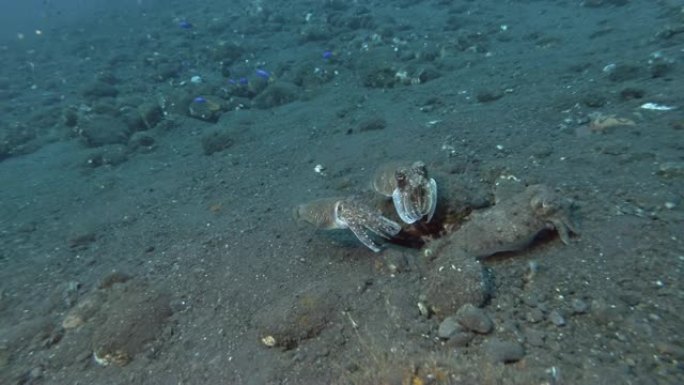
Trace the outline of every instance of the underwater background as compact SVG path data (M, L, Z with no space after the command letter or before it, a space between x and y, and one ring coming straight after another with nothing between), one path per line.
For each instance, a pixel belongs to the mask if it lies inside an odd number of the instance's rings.
M684 384L684 4L679 0L394 0L78 1L0 1L0 384Z

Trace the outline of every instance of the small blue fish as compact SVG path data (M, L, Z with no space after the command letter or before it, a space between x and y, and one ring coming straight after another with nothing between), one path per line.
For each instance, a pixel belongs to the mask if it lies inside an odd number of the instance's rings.
M180 28L188 30L193 28L193 25L189 22L185 20L183 20L178 23L178 24Z
M327 60L332 58L333 56L333 52L331 50L327 50L323 52L322 57L322 58Z
M202 96L198 96L193 99L193 103L197 103L199 104L206 103L207 99Z

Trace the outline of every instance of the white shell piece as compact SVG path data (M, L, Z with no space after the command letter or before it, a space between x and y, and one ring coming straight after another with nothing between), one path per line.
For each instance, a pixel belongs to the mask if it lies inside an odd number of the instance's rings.
M645 103L640 106L641 109L652 110L661 111L665 111L674 110L676 107L659 104L650 102L649 103Z

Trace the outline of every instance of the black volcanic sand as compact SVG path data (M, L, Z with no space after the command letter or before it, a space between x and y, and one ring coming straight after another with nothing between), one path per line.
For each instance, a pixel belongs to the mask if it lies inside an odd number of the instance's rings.
M397 1L359 5L348 1L170 2L163 7L94 15L82 23L3 43L0 79L0 384L681 384L684 377L683 295L684 240L684 10L680 1ZM395 244L375 254L346 231L320 231L292 219L295 205L328 196L367 195L373 169L388 160L424 161L437 178L442 197L436 220L453 231L472 209L493 204L495 186L502 176L522 184L545 183L573 204L572 216L579 233L565 246L554 232L546 232L527 249L484 260L484 271L465 258L452 285L440 281L451 303L477 302L448 313L426 311L424 288L433 283L432 242L417 249ZM667 110L642 109L645 102L676 108ZM449 215L439 210L461 204Z

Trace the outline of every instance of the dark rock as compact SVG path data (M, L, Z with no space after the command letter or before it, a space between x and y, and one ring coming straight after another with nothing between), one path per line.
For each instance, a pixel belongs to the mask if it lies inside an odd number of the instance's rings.
M586 313L589 307L587 303L585 301L576 298L572 300L571 304L572 308L574 314L582 314Z
M503 97L504 93L500 90L489 90L483 89L485 90L480 90L476 92L476 100L481 103L486 103L495 101Z
M546 335L543 331L527 328L524 333L526 343L532 346L539 347L544 346L544 340L546 339Z
M233 42L222 41L217 45L213 47L213 51L211 52L212 58L215 62L220 62L228 64L232 64L237 60L245 53L245 49L241 46Z
M491 281L488 273L479 262L473 258L460 255L461 251L451 249L448 244L443 248L435 244L435 257L431 270L426 274L428 278L425 291L425 297L433 313L439 316L445 316L453 314L465 304L472 304L476 306L482 306L489 298L491 294Z
M414 78L419 80L419 83L422 84L432 80L434 80L442 76L440 72L434 67L430 65L424 66L418 69L415 73Z
M130 133L128 126L122 120L106 115L98 115L82 122L78 127L77 132L87 146L92 147L97 147L109 144L123 144L127 143Z
M78 125L78 116L77 112L73 109L69 108L65 110L63 115L63 119L65 126L72 128Z
M541 322L544 318L544 314L540 309L536 308L531 308L526 314L526 318L528 322L532 323L536 323Z
M119 83L119 79L111 72L107 71L103 71L99 73L98 73L96 77L97 82L101 82L112 86L118 83Z
M446 345L453 348L458 348L467 346L474 338L475 334L469 331L465 330L461 330L452 335L447 341Z
M194 118L214 123L217 122L225 110L224 101L218 97L209 95L196 98L190 101L188 105L188 115Z
M107 97L115 97L118 95L118 91L115 87L110 84L101 81L97 81L84 87L82 90L82 95L88 98L95 99Z
M670 161L661 163L656 173L661 176L668 179L680 177L684 176L684 162L678 161Z
M146 133L142 132L137 132L132 135L128 143L128 147L130 151L137 151L143 153L148 153L152 152L155 148L155 139L150 135Z
M626 317L627 309L621 302L617 301L610 304L601 299L596 299L592 301L591 307L592 311L591 312L596 322L600 325L609 325L617 323L621 321Z
M383 118L379 117L375 117L364 120L359 123L358 130L362 132L365 131L382 130L387 126L387 122Z
M115 271L110 273L101 280L98 286L99 289L106 289L111 288L114 284L123 283L127 282L131 277L129 275L119 271Z
M494 326L493 322L483 309L476 307L468 302L459 308L454 318L458 321L458 323L468 330L481 334L488 334L493 330Z
M89 153L83 163L83 166L89 168L97 168L103 166L114 166L122 163L126 161L128 152L125 146L121 145L109 145L100 147L100 148Z
M607 102L607 98L603 95L598 93L589 93L582 98L582 103L588 107L595 108L603 107L606 103Z
M310 289L288 296L283 296L281 300L269 306L256 316L255 321L263 343L271 347L278 347L284 350L289 350L297 347L301 341L316 337L335 319L338 309L339 296L329 290L319 290Z
M153 76L154 79L160 82L164 82L170 79L177 77L180 70L180 66L175 63L161 63L157 65L156 70Z
M485 353L492 363L511 363L519 361L524 357L525 353L523 346L520 343L512 341L503 341L495 338L485 342L483 346Z
M93 232L88 232L76 235L68 239L68 244L71 249L81 250L86 248L97 240L96 234Z
M170 299L166 294L156 292L150 288L139 284L129 284L112 286L105 302L96 316L97 320L93 324L98 326L93 334L93 350L97 361L104 365L112 365L123 366L127 364L138 354L149 348L148 344L157 341L165 322L171 315Z
M290 103L298 99L297 89L292 85L285 83L272 83L262 92L254 98L254 106L261 109L268 109Z
M608 77L610 81L617 82L623 82L637 78L642 74L642 70L639 66L635 65L627 64L618 64L610 71Z
M379 67L368 70L363 77L363 85L368 88L393 88L397 84L398 80L395 70L389 67Z
M628 87L629 88L625 88L620 91L620 98L625 101L636 99L640 99L643 98L646 93L645 91L641 89Z
M216 152L222 151L232 146L234 142L231 134L227 130L223 129L216 129L204 135L201 140L203 151L205 155L210 155Z
M549 314L549 320L556 326L560 327L565 326L566 322L565 318L563 316L559 310L552 310Z
M143 103L138 108L138 112L142 121L147 129L154 128L163 118L163 111L159 105L155 103Z
M326 24L306 24L300 31L300 40L302 43L320 41L326 41L330 39L332 33L329 26Z
M458 322L455 317L447 317L439 324L438 331L438 337L440 338L447 339L459 332L464 330Z

